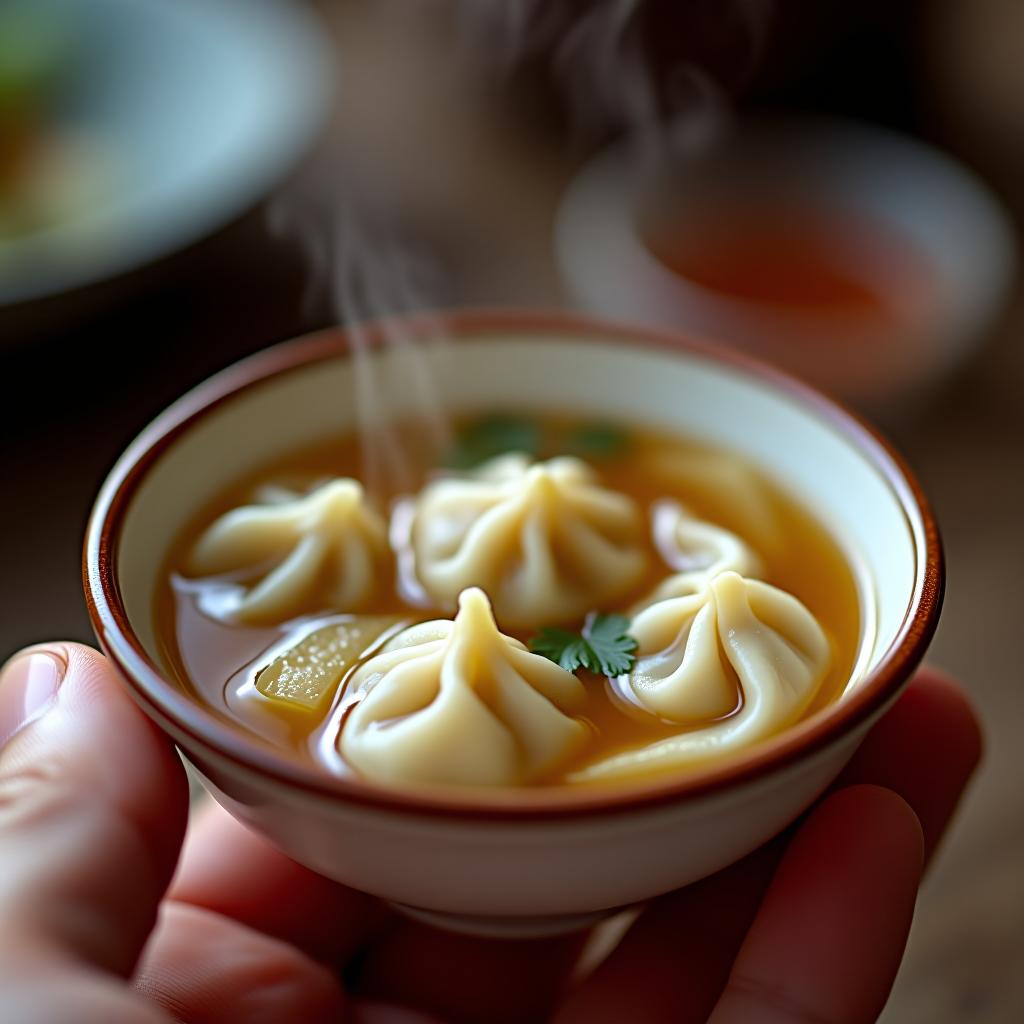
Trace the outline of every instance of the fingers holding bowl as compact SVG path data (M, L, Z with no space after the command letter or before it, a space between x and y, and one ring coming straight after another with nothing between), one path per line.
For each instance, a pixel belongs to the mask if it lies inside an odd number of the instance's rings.
M911 807L891 790L859 784L828 796L805 820L790 843L734 963L724 991L710 1018L711 1024L808 1020L841 1024L869 1024L876 1021L886 1001L903 954L923 865L924 843L920 825Z
M789 837L789 833L738 865L692 887L655 902L640 917L610 956L566 1001L559 1022L622 1020L624 998L635 1018L646 1024L664 1020L678 1024L705 1021L720 993ZM934 669L922 669L890 712L874 727L836 785L840 788L870 784L900 795L918 821L926 860L933 854L980 759L983 743L977 718L965 694L953 680ZM902 810L893 811L884 798L872 793L866 801L862 796L851 808L869 833L879 829L871 813L880 806L882 817L895 819L896 854L913 867L913 824ZM648 996L641 1012L626 995L639 977ZM907 890L900 905L905 906L918 888L915 873L904 865L903 880ZM903 925L882 913L875 924L898 939ZM826 820L811 843L826 843L832 834ZM860 870L866 872L878 851L866 851ZM885 970L880 970L878 988L888 992ZM825 887L840 883L838 878L820 880ZM860 914L871 902L854 909Z
M339 981L330 970L294 947L213 912L171 900L162 907L159 923L145 952L133 983L137 991L182 1024L222 1024L227 1021L244 1021L248 1024L333 1024L344 1016L345 1002Z
M315 959L340 969L390 916L377 900L322 877L296 863L232 817L212 799L196 813L188 831L179 868L168 895L174 900L220 914L263 934L288 943Z
M984 741L978 717L966 693L951 677L931 666L920 671L891 710L871 731L838 780L837 786L868 783L886 787L902 796L913 809L920 821L924 833L926 858L932 857L983 754Z
M187 787L183 769L170 744L129 700L106 660L94 650L74 643L52 643L33 648L10 659L0 675L0 982L3 1020L74 1020L83 1024L167 1024L170 1018L131 992L123 980L131 974L152 926L178 854L187 812Z
M0 683L0 703L9 712L13 701L25 712L27 694L51 690L0 750L0 838L4 869L0 878L0 942L16 950L34 946L119 974L129 974L151 928L178 855L187 812L187 786L184 772L171 744L130 701L105 658L92 649L74 643L59 643L24 651L5 665Z
M537 942L484 940L445 932L401 918L376 900L317 875L293 862L211 800L196 816L189 829L179 869L169 893L172 900L195 911L230 919L250 932L278 941L342 973L360 1001L352 1006L354 1020L404 1022L405 1007L436 1014L444 1021L543 1019L561 994L585 938L575 935ZM149 959L149 972L158 980L146 982L167 992L174 977L155 952ZM169 945L180 951L181 943L175 941Z
M192 826L172 897L231 917L341 968L358 948L364 949L358 972L349 972L357 993L466 1020L486 1012L488 1019L513 1019L556 1002L581 946L579 937L531 943L491 942L450 935L391 917L377 902L325 880L287 859L211 802ZM784 849L785 837L745 861L702 883L655 902L637 921L618 948L563 1006L559 1020L613 1020L638 1011L631 995L641 977L649 1020L704 1021L729 978L731 967ZM934 671L924 671L889 713L873 730L841 779L842 786L869 783L900 793L920 819L927 852L933 850L980 756L980 733L970 705L954 683ZM857 812L865 822L873 801ZM916 891L916 877L910 872L909 890Z
M654 902L644 910L611 953L582 984L569 994L556 1019L559 1024L613 1024L625 1020L648 1024L704 1024L728 978L732 963L785 846L781 838L720 873ZM638 1001L637 992L643 992L643 1002Z

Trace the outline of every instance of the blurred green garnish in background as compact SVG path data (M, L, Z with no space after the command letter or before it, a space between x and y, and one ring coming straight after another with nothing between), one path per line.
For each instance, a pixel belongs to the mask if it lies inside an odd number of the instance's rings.
M51 107L70 63L72 30L52 7L34 0L0 0L0 242L62 219L65 210L77 204L65 198L65 193L73 194L86 175L53 142L60 137Z
M502 454L516 451L535 459L540 453L542 434L540 426L533 420L514 416L494 414L472 421L461 429L444 460L445 465L453 469L468 470Z
M0 119L27 113L34 116L49 101L67 64L70 50L69 32L52 10L39 10L32 0L0 0Z
M573 430L568 437L565 447L566 452L584 459L597 460L613 458L623 454L628 447L628 435L621 427L605 422L594 422L584 424Z
M540 423L530 418L506 414L491 414L472 421L462 427L443 461L447 467L462 470L472 469L497 456L512 452L519 452L533 459L564 455L571 455L594 462L615 458L625 453L629 445L628 433L620 427L603 421L586 422L566 428L556 427L545 431Z

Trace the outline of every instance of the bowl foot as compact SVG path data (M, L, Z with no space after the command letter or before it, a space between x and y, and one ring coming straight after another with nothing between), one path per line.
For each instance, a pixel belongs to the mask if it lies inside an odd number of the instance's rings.
M414 920L448 931L488 938L511 939L532 939L564 934L590 927L610 916L619 913L622 908L613 908L593 912L561 915L513 916L460 915L420 908L398 903L391 903L395 909Z

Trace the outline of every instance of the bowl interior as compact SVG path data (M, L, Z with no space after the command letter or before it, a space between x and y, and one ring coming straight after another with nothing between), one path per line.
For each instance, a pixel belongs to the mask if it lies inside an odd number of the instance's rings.
M731 449L750 458L827 523L849 556L859 581L864 621L861 655L847 693L875 667L898 636L919 594L925 557L923 523L908 520L909 489L878 442L822 400L801 401L799 385L776 386L744 369L686 349L642 343L626 334L610 338L571 330L500 330L460 331L455 344L426 344L422 350L445 407L465 413L502 408L595 414L657 428ZM124 512L114 570L129 623L153 663L162 663L154 627L153 603L163 556L178 529L229 483L296 448L354 428L355 377L351 360L335 351L332 356L273 375L245 387L183 423L145 471ZM401 350L379 347L372 356L374 376L389 383L379 394L381 415L399 414L414 403L416 382L403 370ZM245 364L206 386L214 393L245 372Z

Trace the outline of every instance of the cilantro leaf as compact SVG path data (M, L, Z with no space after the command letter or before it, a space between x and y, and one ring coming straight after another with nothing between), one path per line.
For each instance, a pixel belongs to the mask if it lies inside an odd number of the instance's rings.
M635 652L638 645L636 640L627 634L631 621L625 616L617 614L602 614L598 613L590 619L584 629L584 635L590 648L599 664L599 668L588 666L593 671L598 671L608 676L616 676L628 672L635 660Z
M530 650L558 664L563 668L571 672L585 665L590 655L587 643L579 633L556 627L549 627L543 629L528 642Z
M581 633L557 627L549 627L542 630L528 642L530 650L556 663L570 672L583 668L600 675L617 676L629 671L635 660L636 640L628 635L629 619L624 615L598 613L589 618Z
M460 432L444 461L447 466L457 469L471 469L490 459L509 452L521 452L531 457L537 457L541 447L541 429L537 423L527 419L503 415L491 415L476 420L466 425Z

